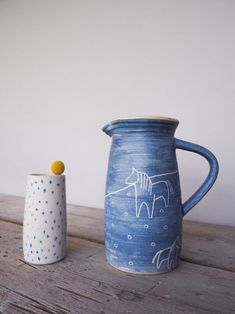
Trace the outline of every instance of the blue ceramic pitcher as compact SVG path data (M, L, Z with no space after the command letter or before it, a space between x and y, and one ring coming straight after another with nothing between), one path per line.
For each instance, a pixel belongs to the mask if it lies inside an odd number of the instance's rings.
M112 137L112 145L110 153L106 186L105 205L105 244L107 261L113 266L123 271L146 274L167 272L176 268L180 260L182 244L182 217L202 199L212 186L218 175L218 164L214 155L204 147L174 138L174 134L179 121L175 119L162 117L153 117L151 118L133 118L116 120L104 126L103 131ZM186 202L182 204L178 167L175 152L177 148L198 153L208 160L210 168L207 178L201 186Z

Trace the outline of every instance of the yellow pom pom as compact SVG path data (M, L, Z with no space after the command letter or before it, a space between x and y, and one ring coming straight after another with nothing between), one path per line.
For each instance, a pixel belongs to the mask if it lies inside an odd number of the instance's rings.
M58 160L58 161L53 162L51 166L51 171L52 169L53 174L58 175L60 175L64 172L65 168L65 167L63 162Z

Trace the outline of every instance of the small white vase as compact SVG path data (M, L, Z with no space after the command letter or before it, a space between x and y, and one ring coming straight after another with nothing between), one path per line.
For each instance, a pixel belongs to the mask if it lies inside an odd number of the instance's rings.
M66 212L66 200L65 175L54 175L33 174L28 175L24 214L23 231L23 249L25 261L34 264L48 264L56 262L64 258L66 253L66 233L67 229Z

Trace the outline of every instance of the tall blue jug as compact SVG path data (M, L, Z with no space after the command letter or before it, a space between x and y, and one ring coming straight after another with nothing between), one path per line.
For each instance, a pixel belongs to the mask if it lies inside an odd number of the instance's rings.
M110 153L105 196L105 240L106 258L111 265L121 270L134 273L146 274L166 272L172 270L178 266L180 259L182 244L182 217L199 202L214 184L218 174L218 163L214 155L204 147L174 138L174 134L179 121L175 119L162 117L153 117L151 118L133 118L116 120L104 126L103 131L112 137L112 145ZM181 149L198 153L208 160L210 168L207 178L201 186L186 202L182 204L179 175L176 156L176 149Z

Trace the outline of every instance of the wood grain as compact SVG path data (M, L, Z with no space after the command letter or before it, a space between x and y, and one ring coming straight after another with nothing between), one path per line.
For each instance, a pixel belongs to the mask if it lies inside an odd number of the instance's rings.
M198 223L188 221L184 221L183 236L183 242L182 259L189 262L217 268L235 272L235 228L233 227L215 225ZM100 209L74 205L68 205L68 235L82 239L86 239L98 243L104 243L103 224L103 210ZM3 194L0 194L0 219L7 221L14 222L18 224L22 224L23 217L24 199L21 197Z
M24 262L22 254L22 226L7 222L0 221L0 312L5 314L26 313L49 313L53 314L82 313L142 314L146 313L150 314L154 313L165 314L169 313L206 314L210 313L217 314L229 314L234 313L235 305L235 273L185 262L175 271L161 275L141 276L120 272L107 264L104 257L104 245L68 236L68 253L66 258L61 262L49 265L39 266L30 265Z

